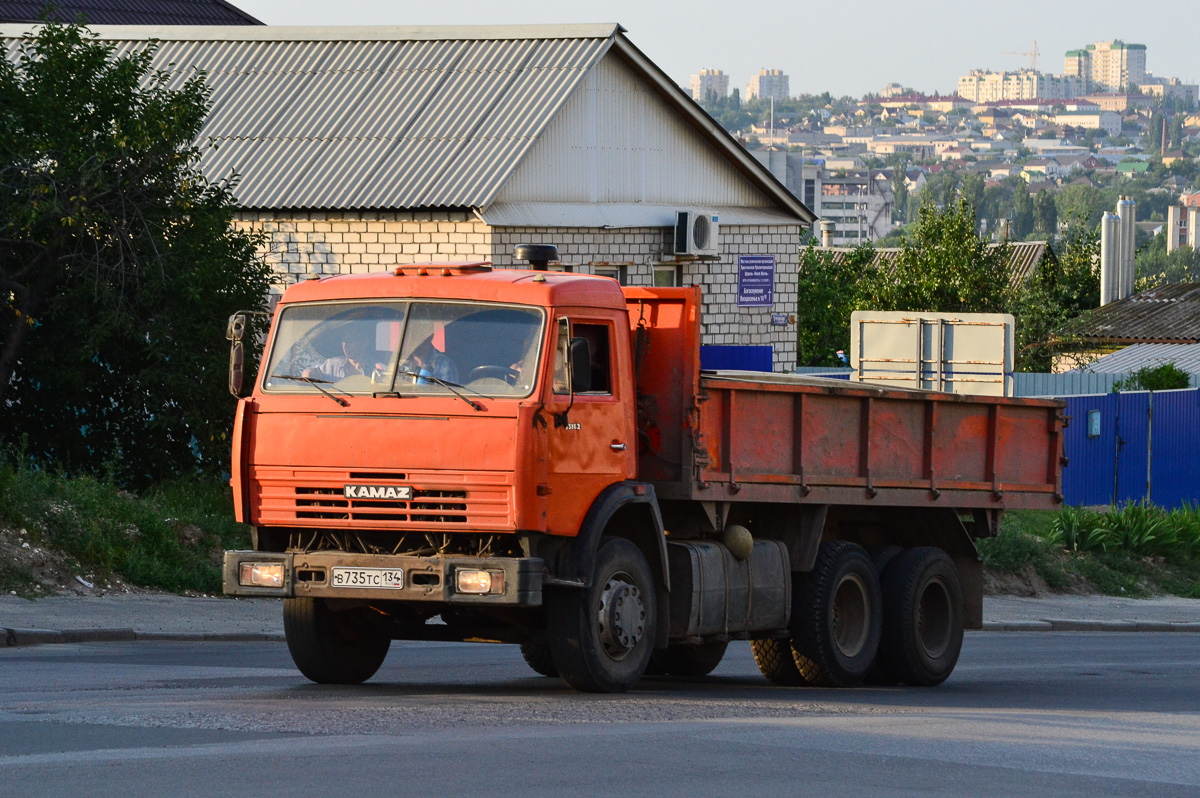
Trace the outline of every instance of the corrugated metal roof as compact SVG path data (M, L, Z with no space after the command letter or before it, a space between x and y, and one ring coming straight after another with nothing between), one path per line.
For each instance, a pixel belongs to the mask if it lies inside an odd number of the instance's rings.
M1173 363L1180 369L1191 374L1200 374L1200 344L1151 344L1132 345L1112 354L1101 358L1089 364L1086 370L1098 373L1122 374L1135 371L1144 367L1153 367L1167 363Z
M210 26L92 27L121 54L158 43L152 67L172 72L176 84L197 69L206 71L212 106L201 136L219 145L204 155L200 168L215 180L236 171L241 177L235 193L241 206L253 209L363 209L486 208L588 73L609 52L617 52L655 93L790 220L811 223L815 216L628 40L617 24L471 27L216 27ZM0 35L11 43L27 30L4 25Z
M151 68L172 71L181 82L197 68L206 72L212 107L199 137L218 145L204 153L200 169L213 180L239 173L235 194L242 207L309 209L471 208L487 204L588 70L610 47L618 25L433 29L157 28L95 28L121 54L146 48L150 37L160 38Z
M69 22L82 15L89 24L124 25L263 25L261 21L223 0L54 0L53 19ZM15 22L35 23L41 21L46 11L47 3L43 0L0 0L0 22L10 23Z
M1114 302L1091 311L1074 325L1071 331L1073 335L1097 342L1130 343L1200 343L1200 284L1180 283L1160 287Z
M1052 263L1057 262L1057 258L1047 241L1034 241L1030 242L1008 242L1011 281L1015 284L1025 280L1047 259ZM876 266L893 264L903 250L902 248L876 248L873 261ZM830 254L836 263L841 264L854 249L846 247L811 247L816 251ZM998 244L988 244L990 250L1002 245Z

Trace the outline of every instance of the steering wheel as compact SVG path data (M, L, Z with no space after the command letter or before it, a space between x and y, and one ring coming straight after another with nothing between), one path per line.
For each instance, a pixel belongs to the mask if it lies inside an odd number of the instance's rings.
M490 378L503 379L508 385L514 385L519 374L516 370L506 367L491 365L482 365L470 370L468 377L468 382L474 381L479 379Z

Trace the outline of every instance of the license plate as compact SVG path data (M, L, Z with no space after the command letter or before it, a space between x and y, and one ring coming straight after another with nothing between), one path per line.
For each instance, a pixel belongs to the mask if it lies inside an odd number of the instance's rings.
M331 579L330 583L332 587L376 589L402 589L404 585L404 573L402 569L384 568L367 568L333 567L331 571Z

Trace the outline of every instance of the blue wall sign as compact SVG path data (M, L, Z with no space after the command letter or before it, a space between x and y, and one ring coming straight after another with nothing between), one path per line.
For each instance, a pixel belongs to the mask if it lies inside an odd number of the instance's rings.
M771 255L739 255L738 260L738 295L737 304L741 307L771 307L774 303L775 256Z

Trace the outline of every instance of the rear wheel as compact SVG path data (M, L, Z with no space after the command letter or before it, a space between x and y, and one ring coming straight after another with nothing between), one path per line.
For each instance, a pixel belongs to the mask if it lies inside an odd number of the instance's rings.
M808 683L819 686L851 687L861 683L869 671L878 649L882 624L882 612L879 582L867 553L858 545L844 541L828 541L821 544L813 570L796 578L793 591L792 652L797 670Z
M907 684L918 686L932 686L942 683L954 669L961 650L964 623L962 594L955 563L943 549L932 547L920 547L907 550L892 561L884 576L883 587L885 614L880 656L888 671Z
M674 644L653 653L653 661L664 674L685 677L699 677L708 675L719 665L727 649L727 642L712 641L694 645Z
M632 542L618 538L604 538L598 550L592 579L587 589L560 589L546 605L552 658L559 675L572 688L587 692L623 692L635 684L643 674L652 655L656 626L656 598L654 581L644 556Z
M903 547L893 544L881 544L865 548L881 585L888 567L895 558L904 551ZM864 681L867 685L892 686L897 684L899 680L890 670L884 661L882 640L879 651ZM886 625L887 611L886 605L883 610L883 618Z
M521 644L520 649L522 656L531 669L540 675L548 677L557 677L558 673L553 661L549 646L547 644L534 642Z
M384 661L391 643L388 617L368 607L360 607L336 612L330 609L325 600L306 597L284 599L284 628L287 645L294 662L303 675L314 682L326 684L358 684L372 677Z
M805 683L795 663L789 640L765 639L751 641L752 651L756 665L764 677L774 684L781 686L798 686Z

